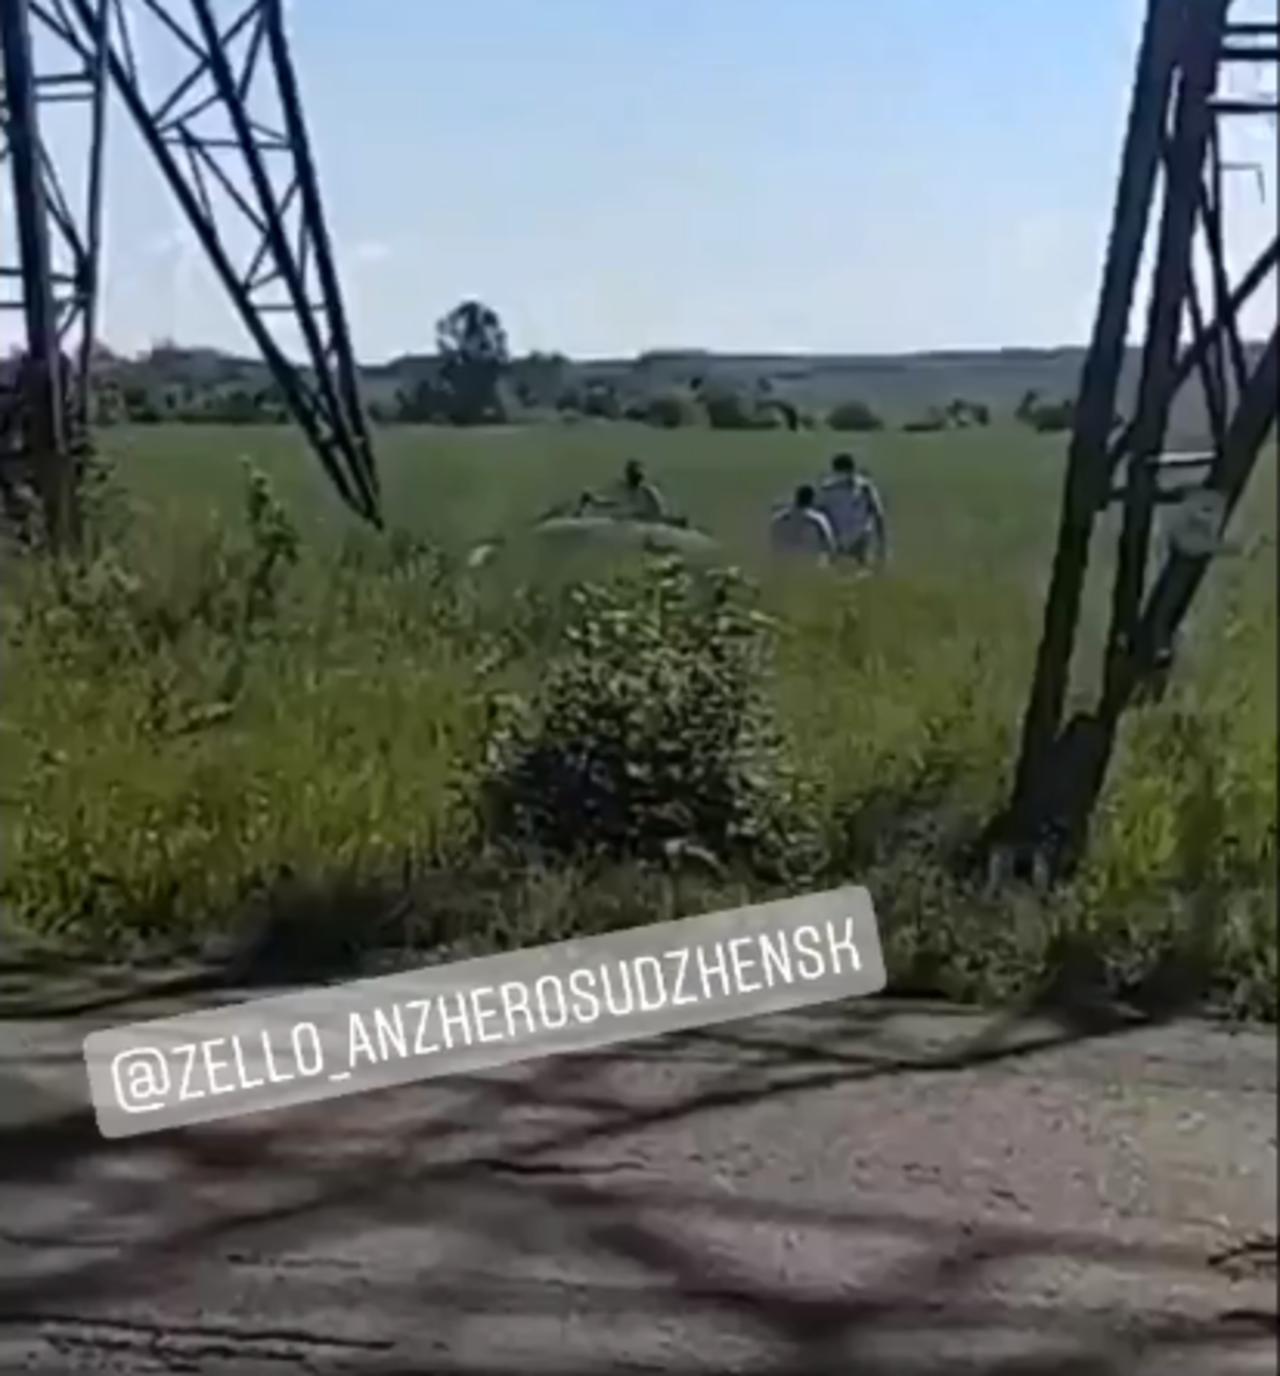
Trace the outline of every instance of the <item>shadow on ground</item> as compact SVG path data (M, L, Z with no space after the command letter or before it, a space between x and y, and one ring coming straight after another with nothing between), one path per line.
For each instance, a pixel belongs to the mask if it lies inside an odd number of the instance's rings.
M115 1012L123 1020L156 1001L203 998L335 981L643 924L673 906L676 913L708 912L744 902L743 892L726 890L716 876L627 870L543 885L509 859L488 859L464 871L446 870L375 880L329 876L322 885L284 875L262 883L220 930L225 934L199 949L167 952L116 967L46 952L0 954L0 1020L47 1021ZM1060 962L1023 1012L1053 1018L1074 1035L1098 1035L1144 1022L1161 1024L1203 1009L1202 973L1177 952L1157 951L1151 968L1129 972L1118 987L1116 973L1088 951L1064 949ZM908 984L891 982L891 994L934 1001L947 995L921 972L913 972ZM166 929L158 914L149 928Z
M1120 1008L1067 978L1036 1003L934 1053L905 1055L874 1043L899 1012L868 1001L827 1008L797 1037L748 1023L533 1066L527 1077L450 1083L451 1113L426 1112L441 1082L306 1110L116 1142L103 1141L89 1109L36 1113L0 1129L0 1219L0 1336L43 1331L68 1350L142 1349L192 1371L204 1360L289 1363L306 1370L329 1360L363 1376L424 1373L514 1376L525 1364L400 1361L403 1334L428 1328L442 1354L467 1325L492 1319L544 1327L569 1308L611 1328L661 1328L675 1311L695 1335L707 1324L748 1334L770 1357L726 1361L721 1369L767 1376L907 1376L928 1371L994 1376L1120 1376L1140 1356L1174 1358L1275 1324L1271 1315L1232 1314L1213 1324L1061 1306L1025 1310L993 1297L989 1279L998 1268L1048 1257L1088 1264L1193 1272L1206 1266L1204 1254L1024 1228L968 1227L855 1206L814 1209L751 1188L739 1195L712 1188L695 1167L682 1184L650 1170L615 1179L607 1160L641 1135L783 1098L802 1116L805 1094L859 1089L887 1078L974 1070L1123 1034L1139 1024L1173 1019L1193 1004L1165 999L1159 1009ZM460 909L456 890L414 898L419 920L408 930L403 899L390 890L341 885L321 895L286 887L217 959L103 971L43 953L0 964L0 1020L36 1022L110 1015L123 1021L146 1016L155 1002L182 1002L367 973L369 956L396 954L411 966L463 928L482 929L485 904L499 901L506 876ZM177 1284L185 1312L210 1308L190 1298L272 1258L329 1243L339 1257L362 1229L379 1225L449 1231L448 1264L407 1253L372 1293L354 1282L345 1306L385 1315L385 1337L316 1336L274 1328L264 1318L232 1327L119 1318L123 1306L160 1305ZM806 1286L764 1281L739 1259L681 1232L692 1216L717 1226L897 1239L883 1275L826 1277ZM673 1087L642 1106L620 1102L608 1077L619 1066L678 1062L708 1067L694 1093ZM558 1282L481 1270L481 1256L499 1236L513 1259L587 1252L586 1279ZM989 1336L1034 1333L1061 1349L1053 1357L961 1356L955 1345L980 1348ZM70 1228L13 1225L33 1200L74 1199L77 1219ZM715 1373L716 1338L703 1338L701 1353L673 1349L661 1371ZM514 1118L548 1125L483 1149L476 1142ZM627 1362L565 1363L559 1372L626 1371ZM921 1360L920 1349L936 1332L938 1361ZM410 1111L381 1121L393 1099ZM627 1281L603 1278L621 1266ZM892 1352L911 1341L914 1357Z
M405 1362L406 1333L431 1334L424 1350L454 1352L476 1325L525 1323L540 1334L571 1310L610 1331L688 1328L660 1366L564 1361L558 1371L750 1372L758 1376L911 1376L932 1371L987 1376L1119 1376L1143 1361L1184 1359L1233 1339L1249 1343L1274 1330L1274 1315L1241 1312L1197 1322L1064 1304L1028 1309L997 1298L987 1280L996 1270L1043 1259L1190 1274L1208 1265L1196 1249L1122 1244L1099 1235L1038 1231L1031 1226L967 1227L858 1206L817 1208L751 1191L729 1194L692 1172L685 1183L580 1160L666 1126L786 1096L803 1114L803 1096L914 1072L972 1069L1118 1032L1070 1026L1018 1039L1015 1016L948 1053L905 1059L859 1053L885 1019L873 1003L827 1010L824 1036L789 1039L742 1024L605 1054L547 1060L522 1079L448 1082L455 1108L445 1116L422 1111L435 1085L390 1092L410 1108L400 1120L371 1123L382 1095L346 1101L342 1112L282 1114L119 1142L103 1141L88 1110L0 1132L0 1181L22 1203L65 1190L81 1202L71 1232L20 1236L5 1209L0 1239L11 1260L0 1280L0 1338L41 1331L64 1350L137 1349L186 1371L215 1358L318 1371L327 1362L362 1376L463 1373L473 1376L517 1376L528 1363ZM339 1258L362 1228L421 1228L426 1257L409 1248L373 1291L354 1278L343 1305L371 1307L376 1337L286 1331L263 1317L230 1327L117 1318L123 1305L162 1306L174 1286L189 1297L283 1255L330 1244ZM763 1283L743 1259L701 1240L728 1226L893 1240L894 1259L876 1276L825 1275L821 1284ZM619 1104L606 1078L620 1063L695 1057L712 1067L708 1083L642 1106ZM569 1253L589 1258L574 1281L499 1274L482 1263L497 1237L514 1262ZM477 1151L476 1135L519 1116L548 1123L495 1152ZM711 1361L725 1328L748 1336L768 1357ZM963 1355L1033 1337L1056 1348L1054 1356ZM450 1237L446 1262L424 1245L429 1231ZM682 1224L694 1217L706 1222L697 1239Z

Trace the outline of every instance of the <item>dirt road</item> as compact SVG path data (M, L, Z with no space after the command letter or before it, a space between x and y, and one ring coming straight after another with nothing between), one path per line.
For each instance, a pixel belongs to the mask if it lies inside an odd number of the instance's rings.
M183 1133L105 1144L84 1107L77 1041L93 1027L165 1010L131 1008L91 1018L0 1023L0 1369L47 1372L468 1373L472 1376L611 1372L1039 1376L1276 1372L1276 1045L1272 1034L1183 1026L1072 1039L1053 1027L858 1002L811 1017L759 1022L597 1056L548 1060L465 1082L439 1082Z

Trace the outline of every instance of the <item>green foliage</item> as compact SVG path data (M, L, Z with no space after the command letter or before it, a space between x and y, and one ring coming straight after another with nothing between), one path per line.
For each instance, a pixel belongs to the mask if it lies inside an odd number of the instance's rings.
M266 474L245 459L243 466L246 481L245 509L249 538L249 552L241 571L245 592L241 624L246 634L252 634L277 614L284 576L299 562L300 536L289 515L277 497Z
M698 397L707 424L714 430L742 431L772 429L784 425L794 429L787 404L774 399L767 388L758 389L753 395L722 384L700 387Z
M697 401L692 395L679 391L669 391L639 400L629 413L630 417L660 429L674 429L697 424L702 418Z
M759 414L749 400L733 389L722 387L701 389L699 399L707 422L713 429L730 430L748 430L762 427Z
M988 427L991 422L991 409L988 404L957 397L953 399L944 406L930 406L922 414L904 422L902 428L905 433L930 433Z
M1020 400L1015 415L1019 421L1038 433L1053 434L1069 431L1074 424L1075 410L1075 398L1069 398L1053 401L1042 398L1038 392L1029 389Z
M505 407L500 387L510 365L510 349L505 329L497 312L485 303L470 299L458 304L436 324L436 344L440 363L438 383L446 398L445 411L451 423L461 425L493 423L505 419Z
M442 337L443 354L425 339L423 348L367 371L364 391L378 424L471 425L480 414L487 424L540 421L555 412L567 420L640 420L645 398L674 391L723 391L740 399L721 414L730 418L723 426L705 411L684 416L685 423L737 429L779 425L793 431L809 428L851 394L883 415L918 415L930 406L945 423L917 429L964 429L989 425L992 415L1013 413L1020 395L1048 408L1035 422L1049 434L1069 423L1059 403L1046 403L1043 398L1069 395L1082 363L1080 350L1014 351L896 359L821 356L776 362L691 351L650 352L629 360L571 360L553 352L511 356L495 310L472 301L472 325L456 319ZM97 425L178 422L206 425L280 424L287 412L272 375L261 361L168 343L132 359L98 349L93 406ZM1200 391L1190 388L1177 401L1172 431L1185 436L1204 435L1208 419ZM504 360L492 389L494 367L489 363L469 376L485 388L462 397L450 376L462 348L481 360ZM1251 365L1256 362L1259 343L1245 346ZM954 398L938 406L939 394Z
M615 421L622 418L624 408L617 389L605 382L596 382L587 385L576 400L576 408L585 416L596 420ZM569 409L562 397L561 410Z
M29 929L120 956L139 938L175 942L231 924L255 892L381 876L405 854L429 858L454 803L448 780L455 748L472 705L451 665L439 663L443 635L457 656L466 646L466 614L453 596L438 598L421 554L393 543L382 558L314 562L262 472L246 470L241 521L185 531L170 545L152 525L79 567L53 565L7 551L4 644L11 677L1 746L6 764L3 906ZM404 750L414 770L393 779L389 766ZM290 577L309 558L309 587Z
M885 432L868 446L894 520L898 559L881 579L763 567L756 591L706 578L659 563L565 595L542 570L468 572L461 553L490 533L522 528L555 499L596 485L638 449L633 431L553 426L511 434L390 432L381 439L384 482L404 532L334 539L330 494L282 431L174 427L112 432L112 501L130 497L129 519L114 521L80 570L4 550L0 618L5 677L0 726L0 897L7 924L120 958L134 948L227 933L265 903L291 906L304 944L376 941L394 918L405 942L509 946L748 902L799 886L867 882L876 894L894 988L993 1001L1024 997L1083 965L1109 994L1153 991L1190 966L1211 998L1241 1015L1276 1016L1274 471L1265 472L1245 514L1247 555L1217 564L1167 698L1127 723L1086 871L1068 891L1046 898L999 879L959 879L952 862L1003 796L1040 616L1036 589L1052 548L1061 447L1022 428L954 429L940 442ZM829 435L714 432L705 426L647 435L638 448L663 489L748 567L769 501L830 453ZM613 772L599 793L591 861L523 777L548 777L581 820L581 762L563 743L599 748ZM677 815L643 779L618 803L633 758L698 783ZM1083 668L1097 661L1097 622L1086 619ZM525 840L515 861L493 838Z
M413 424L448 424L453 399L440 378L438 367L420 373L397 392L395 403L384 411L386 421Z
M916 434L927 433L938 433L952 428L948 416L941 410L937 408L931 408L921 416L907 420L902 427L904 432Z
M573 365L562 354L536 352L510 360L508 376L519 405L527 409L554 410L563 397L572 377Z
M991 422L991 409L986 403L971 401L965 398L953 398L940 413L949 427L958 429L987 427Z
M580 586L572 592L562 648L551 661L536 693L511 707L492 744L486 800L492 834L561 859L655 859L694 850L727 865L776 875L804 870L807 852L794 811L795 783L766 698L768 662L767 625L738 575L716 570L697 575L677 559L659 558L602 584Z
M827 424L830 429L850 433L869 433L878 431L884 428L884 420L866 403L857 399L852 399L839 404L830 411L827 417Z

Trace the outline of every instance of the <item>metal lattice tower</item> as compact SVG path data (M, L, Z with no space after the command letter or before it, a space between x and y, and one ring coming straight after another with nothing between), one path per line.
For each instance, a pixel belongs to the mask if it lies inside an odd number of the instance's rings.
M1273 8L1261 18L1229 0L1149 0L1094 331L1084 364L1061 510L1058 541L1011 805L997 827L1000 845L1057 869L1069 868L1080 853L1106 775L1123 712L1163 683L1183 620L1276 422L1280 383L1274 306L1261 348L1245 346L1240 318L1251 303L1276 300L1280 231L1273 214L1252 260L1237 272L1228 249L1231 160L1224 150L1242 122L1261 130L1268 148L1254 174L1276 167L1276 76L1280 68L1280 27ZM1116 506L1120 511L1106 656L1096 707L1062 725L1088 569L1100 522ZM1201 389L1210 442L1203 454L1165 455L1173 406L1191 386ZM1152 253L1152 277L1139 346L1139 376L1131 420L1117 424L1128 331L1147 253ZM1180 500L1188 519L1158 558L1153 535L1158 507Z
M174 200L279 388L283 400L345 502L364 519L380 524L378 483L352 344L283 18L283 0L130 0L0 0L3 86L0 90L0 155L5 161L4 194L12 196L17 243L0 245L0 309L21 312L28 367L0 393L0 434L12 433L16 415L52 529L68 533L74 525L74 434L86 418L100 277L104 145L108 103L122 105L155 161ZM84 115L77 166L61 166L43 135L41 117L54 102L75 101ZM184 70L160 84L137 55L149 29L180 55ZM279 340L280 324L292 324L302 342L302 359L290 357Z

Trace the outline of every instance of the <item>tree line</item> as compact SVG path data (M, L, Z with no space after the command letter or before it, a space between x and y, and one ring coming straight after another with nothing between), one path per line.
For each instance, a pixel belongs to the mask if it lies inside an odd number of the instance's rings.
M799 403L764 377L745 385L722 377L701 375L695 362L677 378L645 357L601 377L557 353L513 354L500 314L484 302L467 299L436 322L434 354L404 361L390 389L368 388L371 419L380 425L425 424L467 427L546 419L637 422L668 429L699 426L720 430L810 429L821 427L852 433L885 430L890 422L867 401L853 396L821 409ZM286 422L290 418L282 395L260 365L239 364L214 353L161 346L140 360L100 368L94 383L95 423L256 425ZM895 424L904 431L926 432L985 427L993 422L989 404L959 397ZM1018 421L1045 433L1071 429L1073 401L1049 399L1027 391L1013 413Z

